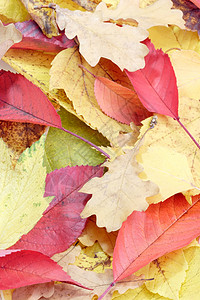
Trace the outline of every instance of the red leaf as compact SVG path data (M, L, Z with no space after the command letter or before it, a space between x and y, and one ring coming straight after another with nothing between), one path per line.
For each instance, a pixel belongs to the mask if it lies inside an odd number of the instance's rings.
M150 205L148 209L144 212L134 211L123 224L119 232L114 250L113 263L114 281L119 281L135 272L152 261L165 254L183 247L190 243L195 238L200 235L200 195L193 197L193 202L190 206L182 194L177 194L163 202Z
M149 111L154 112L172 117L178 120L178 92L175 74L168 55L161 50L155 50L154 46L148 38L145 42L149 49L149 54L145 58L145 67L135 72L130 72L126 70L125 71L138 95L139 98L142 103Z
M62 267L48 257L41 253L35 251L17 250L0 250L0 289L3 290L17 288L24 286L40 283L43 283L53 281L62 281L83 287L82 285L74 281L67 273L62 270Z
M90 195L83 193L79 193L78 191L90 178L97 176L99 177L103 175L103 168L88 166L83 166L69 167L70 166L54 171L47 175L45 193L44 197L54 195L56 196L51 203L46 211L45 211L43 216L32 230L28 234L23 236L11 249L26 249L39 251L47 255L52 256L53 254L61 252L67 249L79 237L83 230L87 219L82 219L80 215L86 203L91 197Z
M7 120L12 121L33 123L61 128L62 127L60 117L51 103L46 96L42 93L40 89L25 78L21 75L8 72L4 71L0 71L0 120Z
M56 37L48 38L44 35L38 25L33 20L29 20L29 21L15 23L15 27L22 33L23 37L22 41L13 45L14 46L10 48L20 48L25 49L38 50L48 52L54 52L56 53L64 49L71 47L73 47L75 44L74 40L69 40L64 33L61 33L61 35Z
M134 122L137 125L141 125L141 121L146 118L152 115L142 104L138 98L137 94L134 91L127 88L106 78L100 77L96 77L94 88L95 94L97 100L99 105L104 113L118 121L126 124L130 124L130 122Z

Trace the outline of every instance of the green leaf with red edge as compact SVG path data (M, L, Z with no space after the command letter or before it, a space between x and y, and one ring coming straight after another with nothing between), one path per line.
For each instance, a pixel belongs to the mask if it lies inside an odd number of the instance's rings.
M195 238L200 235L200 195L193 197L192 205L190 205L182 194L177 194L162 202L150 205L148 209L144 212L134 211L123 224L119 232L114 250L113 265L114 281L119 281L140 269L152 261L165 254L181 248L187 245Z
M10 72L0 71L0 120L7 120L12 121L33 123L38 124L55 127L62 128L60 117L51 103L38 87L33 84L20 74L14 74Z
M62 270L62 267L52 260L47 256L39 252L26 250L0 250L0 290L12 289L34 284L47 282L54 281L61 281L82 287L82 285L72 279L67 273Z
M122 123L129 124L133 122L137 125L141 125L141 121L153 114L147 110L142 104L139 99L135 91L121 85L108 79L103 77L95 76L94 92L99 105L104 113L116 120Z
M89 180L94 177L99 177L103 175L103 168L98 166L97 167L87 166L79 166L71 167L67 166L67 167L54 171L47 175L46 179L45 196L55 196L49 206L44 213L42 217L31 231L25 235L13 246L9 249L22 249L39 251L46 255L50 256L68 249L73 242L75 242L82 232L85 226L87 219L83 219L79 216L85 205L92 196L87 194L78 192L81 187Z
M148 46L149 50L149 54L145 58L145 67L135 72L130 72L126 70L125 71L131 82L134 88L137 93L140 100L147 110L172 117L172 118L177 119L179 118L178 113L178 91L175 74L168 55L161 50L155 50L154 46L148 38L144 43Z

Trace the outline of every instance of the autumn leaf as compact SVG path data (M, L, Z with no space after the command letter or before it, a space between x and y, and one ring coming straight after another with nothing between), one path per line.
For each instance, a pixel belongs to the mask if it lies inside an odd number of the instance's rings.
M22 300L26 300L31 298L31 296L33 300L37 300L41 298L42 297L48 298L53 295L54 291L54 283L52 282L47 282L49 283L44 283L40 284L27 286L16 289L14 291L12 295L12 300L18 300L18 299ZM6 298L5 300L7 300Z
M168 55L163 53L162 50L156 50L150 40L146 40L145 42L149 49L149 54L145 58L145 68L134 72L125 71L130 80L134 88L137 93L139 98L142 103L149 111L154 112L161 114L167 115L173 118L178 119L178 89L176 83L176 79L175 74L169 59Z
M31 18L24 6L20 0L11 0L3 1L5 0L0 0L0 11L1 21L6 23L11 22L20 22L28 20Z
M12 151L8 149L4 142L0 139L1 155L1 160L0 164L1 172L1 183L0 187L1 193L0 212L1 218L1 229L0 248L3 249L7 248L14 244L21 236L31 230L37 221L41 218L42 214L47 207L51 198L43 198L46 173L42 163L43 161L45 137L43 135L40 140L24 151L17 163L14 170L12 166Z
M81 219L80 214L90 197L89 195L77 192L85 182L94 176L101 176L103 171L102 168L97 167L81 166L68 167L53 171L53 172L47 175L46 182L45 192L44 196L55 196L49 206L44 213L42 217L32 230L28 234L23 236L11 249L18 249L35 250L52 257L53 254L61 252L67 249L78 238L85 226L86 220Z
M62 281L73 284L79 286L83 286L71 279L69 275L62 270L63 269L47 256L35 251L23 250L0 250L0 278L1 276L0 290L11 289L33 284L49 282L53 280Z
M104 113L118 121L129 125L133 121L136 125L140 125L142 120L150 116L151 114L142 104L138 98L137 94L133 91L106 78L97 76L95 80L94 88L95 96L101 108Z
M76 43L72 40L67 39L64 33L60 34L59 36L53 37L50 39L45 36L41 31L37 24L34 21L30 20L28 21L15 23L15 27L22 33L23 37L22 41L19 43L13 45L12 48L20 48L25 49L38 50L48 52L53 52L57 53L62 50L69 47L73 47Z
M187 245L195 238L199 235L199 227L197 224L200 205L199 202L199 195L194 197L192 205L190 206L183 195L178 194L163 202L150 205L146 212L140 212L134 211L123 224L119 232L114 252L113 263L114 281L120 280L128 276L141 268L150 262L165 254L178 249Z
M1 104L0 113L0 119L4 120L35 123L49 126L62 127L61 123L60 118L53 106L47 98L41 91L40 89L27 80L21 75L3 71L0 71L0 92L1 96L0 100ZM32 105L30 105L29 100L32 96ZM45 107L45 110L41 109L41 107Z
M6 26L3 25L1 21L0 22L0 40L1 38L0 47L0 59L1 59L8 49L15 43L17 43L21 41L22 37L21 33L15 28L14 24L10 24Z
M103 177L90 180L80 191L83 192L92 194L91 200L89 200L81 214L82 217L85 218L95 213L97 217L97 227L106 227L108 232L118 230L121 226L122 222L130 215L133 210L137 210L141 211L147 209L148 205L146 201L146 197L149 197L158 193L158 189L156 185L149 181L144 181L139 178L138 175L142 170L140 165L134 160L138 150L134 149L125 151L125 154L118 157L113 161L104 163L108 170Z

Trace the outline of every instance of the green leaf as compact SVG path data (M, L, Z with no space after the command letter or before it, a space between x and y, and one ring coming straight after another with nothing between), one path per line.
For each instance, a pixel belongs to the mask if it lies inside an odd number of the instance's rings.
M106 158L99 152L83 141L61 130L54 128L50 128L48 134L46 141L45 148L44 164L47 168L48 173L56 169L68 166L85 165L90 165L95 166L101 164ZM62 126L66 129L83 137L98 146L102 145L106 146L109 144L106 138L103 137L99 132L92 129L76 117L62 108L59 113L62 122Z

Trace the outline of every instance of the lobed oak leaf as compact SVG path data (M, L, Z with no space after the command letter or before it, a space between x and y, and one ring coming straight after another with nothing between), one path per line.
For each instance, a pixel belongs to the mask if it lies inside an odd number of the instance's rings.
M127 88L121 85L106 78L97 76L95 80L94 89L95 95L99 105L104 113L118 121L129 125L132 121L137 125L141 125L141 121L146 118L153 114L147 110L142 104L139 99L135 91Z
M35 86L20 74L15 74L8 72L4 71L0 71L0 120L6 120L13 121L34 123L44 125L58 127L62 127L60 118L55 109L51 103L38 87ZM30 106L30 96L33 99ZM45 110L41 109L45 106Z
M85 166L68 167L56 170L47 175L46 179L45 196L55 196L55 197L43 214L42 218L38 222L33 229L23 236L21 238L11 249L22 249L39 251L49 256L66 250L80 235L85 226L86 219L85 221L80 217L80 213L91 196L83 193L78 193L78 191L88 180L94 176L101 176L104 168Z
M125 19L130 19L135 20L138 24L138 26L147 29L153 26L173 24L178 26L184 29L184 21L182 18L182 13L177 9L172 9L172 1L168 0L163 0L155 1L151 4L146 7L142 8L140 6L140 0L120 0L120 1L116 9L108 9L103 3L99 4L96 10L102 12L104 22L111 19L115 20L122 19L127 20Z
M176 194L176 195L166 200L166 201L150 205L146 212L140 212L134 211L123 224L118 235L114 252L113 263L114 281L120 280L128 276L159 257L165 254L183 247L190 243L195 238L200 234L198 222L199 222L200 199L199 195L193 197L192 205L189 205L185 198L182 194Z
M0 167L1 171L0 190L1 190L0 197L0 220L1 224L0 241L0 248L3 249L7 248L14 244L21 236L31 230L36 223L41 217L43 212L48 206L51 197L47 198L43 197L45 185L45 181L46 173L43 164L44 146L45 138L43 135L40 140L24 151L17 162L14 170L12 166L12 151L8 149L4 142L0 139L1 155Z
M26 250L0 250L0 278L1 276L0 288L1 290L17 288L38 283L43 283L53 281L62 281L82 287L82 285L71 279L69 275L62 270L63 269L47 256L39 252Z
M113 79L122 83L126 86L130 86L130 83L126 75L115 65L112 62L102 59L98 65L93 69L88 65L79 53L77 48L73 49L69 48L60 52L54 59L52 63L52 67L50 71L51 78L50 81L50 89L55 88L64 89L67 95L72 102L75 110L78 116L83 116L85 123L94 129L96 129L106 137L110 141L114 144L117 144L117 137L120 132L132 131L128 125L121 124L105 115L101 110L96 100L94 93L94 78L89 74L84 72L79 66L81 64L88 70L95 73L98 76L103 76L112 77Z
M37 50L48 52L54 52L56 53L66 48L73 47L76 43L72 40L67 39L63 32L58 36L50 38L47 38L41 31L38 25L33 20L29 20L29 21L15 23L15 27L22 33L23 37L22 41L18 43L13 45L12 48L15 48L20 49L18 48L26 49Z
M144 56L147 55L148 51L147 47L139 42L147 38L148 33L144 28L127 26L120 27L110 23L103 23L104 19L99 10L93 13L77 11L71 11L67 9L61 9L57 4L56 8L57 16L57 24L61 30L65 29L65 33L68 38L71 39L77 36L80 44L79 51L90 65L94 67L99 61L101 57L109 59L119 66L122 71L125 68L131 71L134 71L144 67ZM101 4L107 6L104 2Z
M14 291L12 295L12 300L19 300L17 299L24 300L38 300L42 298L43 297L47 298L53 295L54 291L54 282L47 282L49 283L45 283L27 286L16 289ZM7 300L6 298L5 300Z
M96 213L97 219L97 226L106 228L108 232L118 230L121 226L122 222L131 214L133 210L137 210L141 211L147 209L148 205L145 198L154 195L158 193L158 189L156 185L150 181L144 181L139 178L138 175L142 170L141 166L136 162L135 157L137 153L136 149L126 150L124 155L118 156L114 161L103 164L110 169L105 173L103 177L94 179L86 183L80 191L83 192L92 194L91 200L89 200L81 214L82 217L85 218Z
M21 41L22 39L22 34L15 28L14 24L10 24L6 26L3 25L1 21L0 22L0 59L1 59L9 48L15 43L17 43Z

